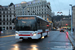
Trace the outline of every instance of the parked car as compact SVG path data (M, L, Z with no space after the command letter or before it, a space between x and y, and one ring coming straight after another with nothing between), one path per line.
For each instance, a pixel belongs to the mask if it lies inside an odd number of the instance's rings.
M59 31L60 31L60 28L56 29Z

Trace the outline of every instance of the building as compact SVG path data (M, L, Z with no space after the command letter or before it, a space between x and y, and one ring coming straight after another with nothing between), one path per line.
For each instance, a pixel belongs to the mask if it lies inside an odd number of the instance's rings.
M71 19L67 19L65 18L61 20L61 26L64 27L71 27Z
M34 1L26 2L22 2L18 4L15 4L15 9L16 15L36 15L40 16L44 19L50 21L51 21L51 10L50 3L45 0L32 0Z
M73 27L75 31L75 6L72 7L73 15L72 13L73 17L72 15L73 19Z
M0 27L4 30L10 30L11 29L12 30L14 26L14 24L12 24L12 19L14 18L15 14L15 6L12 2L9 6L1 6L0 4Z
M71 16L70 15L66 16L62 15L59 15L52 17L54 22L54 27L70 27L71 25ZM67 26L65 25L68 24Z

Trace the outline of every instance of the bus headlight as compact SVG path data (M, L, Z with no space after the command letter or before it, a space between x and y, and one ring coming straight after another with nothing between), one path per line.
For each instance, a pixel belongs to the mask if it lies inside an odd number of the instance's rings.
M36 33L34 33L33 36L36 36Z
M17 36L18 36L18 33L14 34Z

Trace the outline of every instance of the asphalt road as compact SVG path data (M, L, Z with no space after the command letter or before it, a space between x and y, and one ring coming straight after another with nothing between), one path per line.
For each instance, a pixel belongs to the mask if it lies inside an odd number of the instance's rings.
M26 40L24 41L15 39L15 37L13 36L8 36L0 38L0 50L72 50L73 49L71 44L69 40L67 35L63 32L55 31L50 31L49 36L43 39L39 40Z

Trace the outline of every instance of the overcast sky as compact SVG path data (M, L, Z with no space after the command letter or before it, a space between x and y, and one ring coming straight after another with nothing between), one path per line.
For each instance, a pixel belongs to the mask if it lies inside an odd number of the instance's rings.
M56 16L57 14L57 12L64 12L61 14L65 15L68 15L69 14L69 10L71 10L71 7L68 5L71 4L74 6L75 4L75 0L47 0L47 2L50 2L52 11L53 12L54 12ZM33 1L31 0L0 0L0 5L4 6L9 5L12 1L14 4L21 3L23 1L30 2L28 1ZM59 15L61 15L60 13ZM71 14L71 11L70 12Z

